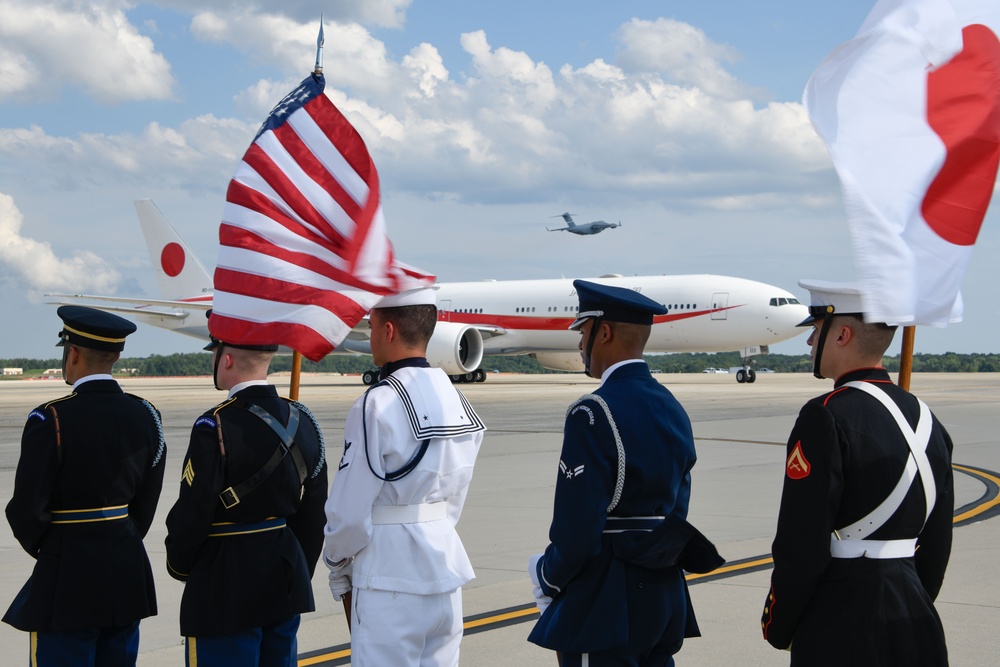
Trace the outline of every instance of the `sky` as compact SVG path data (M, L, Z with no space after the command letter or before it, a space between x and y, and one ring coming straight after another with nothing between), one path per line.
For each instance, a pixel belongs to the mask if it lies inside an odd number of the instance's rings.
M43 294L63 292L161 298L131 201L151 197L211 271L217 254L219 221L229 180L269 109L312 70L320 13L325 15L327 93L364 137L380 174L384 211L397 257L446 281L706 273L739 276L779 286L808 301L799 279L852 280L856 277L837 175L800 102L809 75L829 52L854 35L873 4L870 0L813 3L800 0L580 1L339 0L335 2L239 0L0 0L0 273L2 357L54 358L60 322ZM963 286L965 320L943 329L917 328L916 353L997 353L1000 306L991 292L1000 237L996 204L985 220ZM129 356L197 351L198 340L142 325L125 348ZM594 237L546 232L568 210L581 222L602 219L623 224ZM771 347L784 355L808 352L803 336Z

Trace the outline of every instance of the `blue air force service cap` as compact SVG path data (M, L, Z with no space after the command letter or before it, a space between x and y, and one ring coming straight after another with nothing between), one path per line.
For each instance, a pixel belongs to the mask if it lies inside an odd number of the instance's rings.
M857 283L845 283L803 279L798 282L799 286L810 291L809 316L796 326L811 326L818 320L831 315L863 315L861 291Z
M63 322L63 328L59 333L60 340L56 346L63 346L70 344L102 351L117 352L123 351L126 337L138 329L134 323L114 314L88 307L71 305L62 305L57 310L57 315Z
M569 330L577 330L587 319L599 317L608 321L648 325L652 325L654 315L661 315L667 313L666 307L639 293L630 289L599 284L581 280L574 280L573 285L577 292L579 300L579 310L576 320L570 325Z

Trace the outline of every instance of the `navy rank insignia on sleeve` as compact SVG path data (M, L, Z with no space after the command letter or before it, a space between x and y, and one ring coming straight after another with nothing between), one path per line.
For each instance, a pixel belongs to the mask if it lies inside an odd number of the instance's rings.
M342 470L349 466L349 462L345 459L347 459L347 453L352 443L345 440L344 445L344 453L341 458L338 468L338 470Z
M193 485L193 480L195 475L192 463L190 459L186 463L182 476L182 480L188 483L189 487Z
M560 459L559 466L560 472L569 480L573 479L573 477L581 475L584 470L585 465L580 465L574 468L570 468Z

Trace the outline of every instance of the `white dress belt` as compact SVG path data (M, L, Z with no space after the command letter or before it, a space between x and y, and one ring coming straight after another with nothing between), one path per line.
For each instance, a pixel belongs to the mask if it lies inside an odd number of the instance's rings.
M379 525L419 523L447 519L447 502L441 502L394 506L395 505L376 505L372 507L372 525Z
M917 539L881 540L839 540L831 537L831 555L835 558L848 559L853 558L892 559L912 557L915 552Z

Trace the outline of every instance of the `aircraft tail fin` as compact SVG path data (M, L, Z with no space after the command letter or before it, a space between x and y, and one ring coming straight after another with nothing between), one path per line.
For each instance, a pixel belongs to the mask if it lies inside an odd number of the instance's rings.
M133 201L138 216L156 274L162 297L168 300L180 300L212 293L213 289L213 279L203 265L156 206L151 199Z

